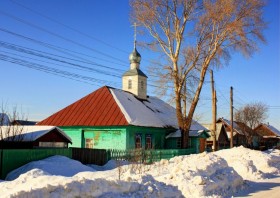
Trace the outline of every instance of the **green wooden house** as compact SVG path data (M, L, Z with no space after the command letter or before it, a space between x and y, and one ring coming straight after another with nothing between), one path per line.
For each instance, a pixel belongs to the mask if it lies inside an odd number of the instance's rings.
M206 139L210 137L210 135L206 132L210 131L204 127L197 122L193 120L190 128L189 135L189 146L193 148L195 148L196 153L200 153L205 151L206 149ZM166 148L171 149L180 149L181 147L181 131L179 130L176 131L166 136Z
M166 140L166 136L173 132L177 131L178 127L175 109L171 106L158 98L147 95L147 76L139 68L141 57L134 45L134 51L129 55L130 65L130 69L122 76L122 90L106 86L102 87L77 101L38 123L38 125L50 125L57 126L62 129L67 135L71 137L73 143L71 147L87 148L110 149L133 149L137 148L152 149L158 149L171 148Z

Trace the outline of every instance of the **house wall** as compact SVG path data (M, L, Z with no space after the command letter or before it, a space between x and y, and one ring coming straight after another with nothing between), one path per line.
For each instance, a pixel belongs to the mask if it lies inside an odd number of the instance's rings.
M80 127L58 127L61 129L72 139L72 144L68 146L71 147L83 148L82 141L83 143L83 136L82 131L84 130Z
M145 127L129 126L128 128L127 126L128 135L127 148L132 149L136 148L135 147L135 141L136 135L140 135L141 136L141 140L142 148L145 148L146 144L146 136L148 136L150 135L152 139L152 148L155 149L163 149L165 145L165 137L168 133L168 129L162 128Z
M181 149L181 146L180 148L177 142L182 138L179 137L177 138L170 138L166 139L166 148L169 149ZM189 140L189 147L191 148L195 148L196 153L199 153L200 143L199 138L197 137L190 137Z
M73 143L70 147L85 148L86 146L86 139L92 139L92 148L103 149L126 149L127 140L126 129L125 127L95 127L81 126L77 127L73 126L75 127L60 127L66 134L72 138Z
M127 149L135 149L135 141L136 135L141 135L141 145L144 149L146 145L146 136L150 136L152 139L152 149L161 149L165 148L165 137L168 133L168 129L162 128L145 127L133 126L129 126L115 127L117 126L109 127L79 127L60 127L66 134L72 138L72 145L68 146L71 147L86 148L86 139L93 139L93 148L104 149L118 149L122 150Z

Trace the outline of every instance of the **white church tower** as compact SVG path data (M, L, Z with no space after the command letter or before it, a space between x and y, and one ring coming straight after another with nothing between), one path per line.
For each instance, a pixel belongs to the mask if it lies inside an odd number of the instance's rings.
M140 66L141 56L137 50L136 47L136 33L135 31L134 48L133 52L129 55L130 66L130 69L122 75L122 90L130 92L140 99L146 100L147 98L147 79L148 77L140 70Z

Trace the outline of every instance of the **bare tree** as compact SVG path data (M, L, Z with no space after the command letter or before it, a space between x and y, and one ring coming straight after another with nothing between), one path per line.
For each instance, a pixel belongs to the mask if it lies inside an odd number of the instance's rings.
M259 102L255 102L257 103L251 103L246 105L240 109L235 112L235 119L237 122L241 122L245 124L251 128L252 129L254 129L258 125L263 122L267 117L268 107L266 104Z
M20 114L15 106L10 113L8 110L7 105L5 105L2 103L0 111L1 111L0 116L0 144L6 141L22 141L23 139L23 126L19 125L12 125L12 122L19 119L23 120L27 120L28 119L24 119L24 115L20 115Z
M174 98L178 123L180 129L182 133L182 148L188 148L189 131L194 113L199 100L200 93L209 67L214 66L219 66L223 63L227 63L230 57L230 52L241 52L245 55L251 55L257 48L257 43L265 40L262 32L266 25L262 18L263 14L262 11L264 4L262 0L156 0L131 0L132 14L132 20L144 28L144 32L151 36L151 40L147 40L143 43L151 49L160 53L162 57L158 61L161 66L157 75L169 85L171 84ZM190 103L187 108L186 102L187 92L190 88L189 81L193 82L193 78L198 83L192 83L195 87L190 99Z

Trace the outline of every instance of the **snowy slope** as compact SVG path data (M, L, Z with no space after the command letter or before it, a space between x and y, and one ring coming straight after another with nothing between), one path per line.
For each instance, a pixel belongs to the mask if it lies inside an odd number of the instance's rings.
M57 156L29 164L20 168L16 171L10 173L9 178L15 178L20 175L18 178L12 181L4 181L0 182L0 193L1 197L112 197L116 198L123 197L230 197L247 186L247 181L244 186L244 179L250 179L256 183L258 178L266 178L274 176L280 176L280 150L275 150L264 152L251 150L241 147L216 152L176 157L169 160L163 160L152 165L126 164L122 166L117 166L121 163L111 161L102 168L98 166L99 171L88 170L83 165L76 161L63 157Z

